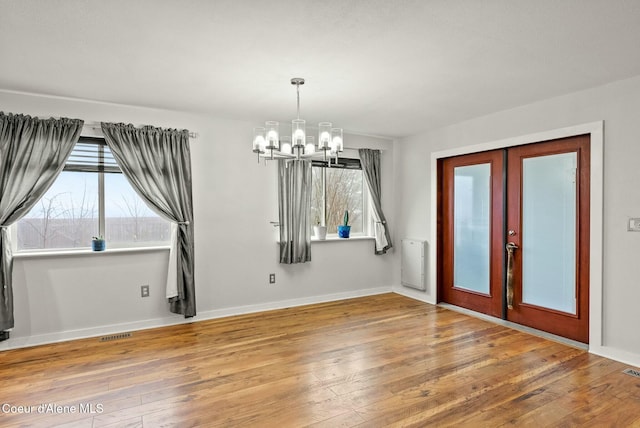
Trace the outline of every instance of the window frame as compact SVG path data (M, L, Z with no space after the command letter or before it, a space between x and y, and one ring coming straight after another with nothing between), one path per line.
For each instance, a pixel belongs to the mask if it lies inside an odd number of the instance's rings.
M103 136L91 136L81 135L74 146L74 151L79 144L97 144L97 163L79 161L73 162L73 151L67 160L61 172L87 172L97 174L98 210L98 231L97 236L106 236L106 209L105 186L105 174L124 174L113 158L105 157L105 150L108 146ZM76 247L18 249L18 220L10 226L11 248L14 255L23 255L43 253L49 254L62 253L71 253L91 251L91 245L89 241L86 246ZM170 248L171 242L170 238L166 241L147 241L149 245L145 245L145 241L137 242L135 246L117 245L111 248L107 247L107 251L137 251ZM134 188L129 184L133 192L137 194Z
M364 173L361 166L361 162L357 154L350 155L338 158L338 164L345 165L338 167L334 166L334 159L331 160L331 166L328 165L329 161L316 160L312 160L312 168L320 168L322 171L321 175L322 179L322 220L321 225L326 226L326 216L327 204L326 195L327 191L326 186L326 175L327 169L336 168L356 170L360 171L362 175L362 217L363 219L362 232L351 232L350 237L357 238L373 238L373 229L374 221L371 210L370 203L370 194ZM327 231L327 238L330 240L338 240L338 231ZM311 241L318 241L313 235ZM349 239L340 239L344 241Z
M73 164L69 164L69 159L62 170L66 172L92 172L98 174L98 236L106 236L106 219L105 196L105 178L104 174L109 173L114 173L123 174L119 166L106 165L105 160L105 147L108 147L104 138L81 136L74 147L74 151L78 144L84 143L97 145L97 150L98 156L97 165L87 169Z

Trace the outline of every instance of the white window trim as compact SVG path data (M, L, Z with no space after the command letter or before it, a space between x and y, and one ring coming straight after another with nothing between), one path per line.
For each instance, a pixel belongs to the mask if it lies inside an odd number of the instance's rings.
M172 247L164 245L162 246L134 247L126 248L108 248L103 251L93 251L89 248L63 249L33 250L24 250L13 253L13 259L31 259L57 257L72 257L94 255L118 255L138 253L157 252L169 252Z
M356 236L350 235L350 238L339 238L336 233L335 236L328 236L323 240L318 239L312 236L311 241L312 243L323 242L343 242L354 241L371 240L375 240L375 237L371 236L360 235Z

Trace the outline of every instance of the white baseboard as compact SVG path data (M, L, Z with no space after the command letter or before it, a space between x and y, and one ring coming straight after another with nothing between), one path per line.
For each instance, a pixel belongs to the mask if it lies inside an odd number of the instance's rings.
M606 346L602 346L588 345L588 352L626 364L628 364L640 368L640 355L635 354L630 352ZM432 304L435 304L430 296L423 292L411 289L398 285L393 285L393 292L416 300ZM476 316L483 319L491 317L476 313L470 316ZM505 322L497 318L490 321L505 325ZM461 312L465 313L474 311L469 311L462 309ZM541 331L539 335L544 337L545 333ZM520 329L516 324L515 326L510 326ZM521 330L526 331L525 326Z
M200 320L213 319L225 317L285 308L335 301L380 294L393 292L391 287L379 287L375 288L323 295L284 300L285 301L270 302L259 304L220 309L201 312L196 319Z
M392 291L397 294L427 303L436 305L435 299L433 296L424 291L419 290L410 288L400 285L395 285L392 287Z
M589 346L589 352L594 354L614 360L640 368L640 355L639 355L607 346Z
M186 319L180 315L171 315L160 318L74 330L22 337L12 338L0 343L0 351L15 349L60 342L95 337L113 334L195 322L232 316L306 305L354 298L392 292L392 286L366 289L300 298L213 310L199 312L196 317Z
M335 301L392 292L417 300L432 304L431 297L420 291L395 285L391 287L381 287L338 293L300 298L220 309L205 311L200 312L196 317L186 319L179 315L170 315L166 317L111 325L37 335L26 337L13 338L0 343L0 351L15 349L79 339L154 328L200 321L285 308ZM604 346L590 346L588 352L640 368L640 355Z

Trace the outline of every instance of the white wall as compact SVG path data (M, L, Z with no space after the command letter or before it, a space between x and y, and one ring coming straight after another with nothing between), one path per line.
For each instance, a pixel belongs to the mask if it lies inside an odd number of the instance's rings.
M640 251L640 233L627 232L627 217L640 217L640 169L637 164L640 157L640 77L634 78L504 111L401 140L396 148L396 234L400 237L406 236L426 238L431 237L430 218L431 154L442 150L484 143L571 126L604 120L604 188L603 337L603 348L593 351L640 366L640 336L634 330L640 323L640 311L635 307L640 298L640 265L636 260ZM403 289L403 293L421 297L420 293ZM428 284L433 289L436 284Z
M278 220L276 165L258 166L250 148L253 127L260 124L209 117L201 115L68 99L0 92L0 110L42 117L61 116L80 118L88 122L109 121L188 129L199 133L199 138L191 141L196 249L195 267L198 319L250 311L388 291L394 282L394 255L374 256L372 240L356 241L324 242L312 244L312 263L288 266L278 264L277 231L269 222ZM184 318L169 313L163 297L168 251L137 252L16 258L14 266L15 326L11 339L0 344L0 350L37 343L181 322ZM383 202L390 225L394 225L393 194L393 141L346 134L344 143L349 147L382 148L383 195L390 195ZM142 299L139 293L142 284L149 284L151 297ZM276 273L277 284L268 286L268 273Z

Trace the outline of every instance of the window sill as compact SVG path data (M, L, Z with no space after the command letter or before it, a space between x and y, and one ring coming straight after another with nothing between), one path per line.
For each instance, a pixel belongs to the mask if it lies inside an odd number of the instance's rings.
M324 240L320 240L313 237L311 238L311 242L314 243L327 242L348 241L374 240L375 238L371 236L352 236L348 238L340 238L336 236L331 236L333 237L328 237Z
M120 248L108 249L104 251L93 251L87 248L79 249L67 249L43 251L31 251L17 252L12 255L14 259L44 258L51 257L87 256L105 254L121 254L138 253L169 251L171 246L155 246L153 247Z

